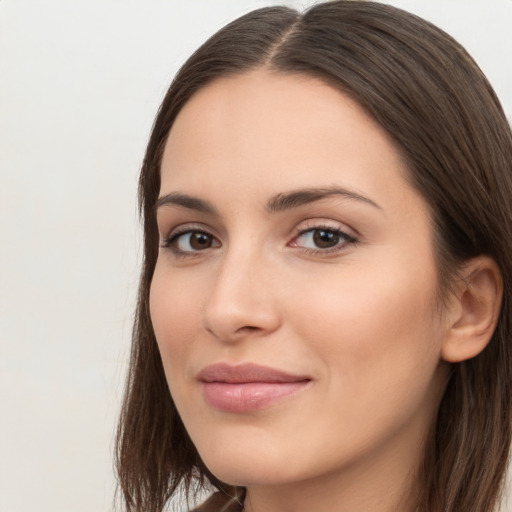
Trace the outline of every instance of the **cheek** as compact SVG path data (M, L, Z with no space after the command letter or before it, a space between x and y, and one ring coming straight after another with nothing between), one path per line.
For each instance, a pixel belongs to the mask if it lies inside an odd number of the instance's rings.
M194 342L201 327L201 320L200 313L201 303L198 299L198 285L190 282L180 282L176 275L172 276L162 266L157 263L150 290L150 314L156 338L163 362L166 375L170 385L176 375L185 371L188 357L194 347Z
M326 432L338 432L332 436L348 450L359 448L379 436L392 435L406 425L416 421L428 422L440 396L442 381L438 373L440 354L441 331L434 323L434 291L435 275L414 277L414 272L407 277L394 266L385 273L368 271L360 272L355 267L343 270L343 277L334 275L329 279L308 279L304 291L308 301L295 301L295 318L294 335L308 343L310 359L320 364L321 390L318 394L320 410L330 411L327 415L319 415L317 421Z
M337 372L331 372L331 378L340 384L341 379L357 392L376 386L401 386L417 375L424 375L424 385L427 385L440 359L442 332L438 323L434 301L436 277L433 266L422 266L421 272L415 265L407 269L403 260L392 259L388 264L360 267L356 265L338 269L329 276L316 275L306 281L304 293L296 292L288 299L295 304L296 331L311 343L324 362L326 367L336 366ZM307 296L307 301L296 300L301 296Z

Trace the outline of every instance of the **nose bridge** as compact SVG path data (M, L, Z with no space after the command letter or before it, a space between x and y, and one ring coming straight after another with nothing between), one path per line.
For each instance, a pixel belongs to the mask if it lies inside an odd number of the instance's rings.
M211 293L205 307L204 318L204 327L222 341L232 341L251 333L265 334L274 331L280 324L278 307L272 284L272 267L265 258L262 250L253 243L249 243L229 248L221 260Z

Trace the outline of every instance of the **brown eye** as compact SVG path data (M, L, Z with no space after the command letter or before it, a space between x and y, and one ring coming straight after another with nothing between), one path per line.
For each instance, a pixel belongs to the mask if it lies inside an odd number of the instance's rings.
M210 234L193 232L189 235L190 239L189 243L192 249L199 250L206 249L211 247L213 238Z
M321 249L334 247L339 243L340 239L338 233L331 231L320 229L315 229L313 232L313 241L316 246Z
M339 229L319 226L303 230L291 243L291 247L299 247L306 251L314 252L316 254L329 254L343 250L347 245L355 244L358 240Z
M190 230L182 233L178 233L171 237L165 245L167 247L173 248L176 252L183 253L193 253L220 246L219 241L214 236L207 232Z

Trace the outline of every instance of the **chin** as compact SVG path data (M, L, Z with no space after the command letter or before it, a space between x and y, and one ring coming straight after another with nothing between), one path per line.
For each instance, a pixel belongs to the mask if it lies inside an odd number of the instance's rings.
M257 486L270 486L284 484L294 481L294 478L290 476L287 478L284 468L277 468L266 465L262 467L251 465L251 460L246 460L244 464L233 464L228 460L226 464L222 463L207 465L209 470L216 478L225 483L230 485L242 487Z
M290 458L277 448L268 448L264 449L262 444L258 443L259 447L249 442L242 448L234 442L227 446L217 442L215 450L198 450L201 458L208 469L219 480L228 484L237 486L274 485L295 480L300 475L292 473L289 462Z

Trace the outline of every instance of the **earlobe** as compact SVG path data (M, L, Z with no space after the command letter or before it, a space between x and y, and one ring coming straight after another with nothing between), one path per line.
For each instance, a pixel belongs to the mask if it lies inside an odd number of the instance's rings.
M442 346L442 358L448 362L460 362L477 356L487 345L491 339L497 324L502 301L503 287L500 271L493 259L486 256L480 256L470 261L465 270L466 278L461 282L454 298L457 307L453 311L455 312L448 327Z

